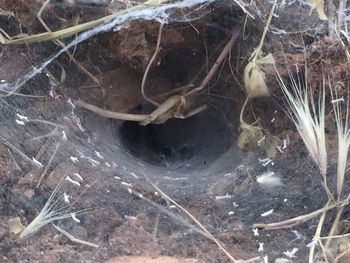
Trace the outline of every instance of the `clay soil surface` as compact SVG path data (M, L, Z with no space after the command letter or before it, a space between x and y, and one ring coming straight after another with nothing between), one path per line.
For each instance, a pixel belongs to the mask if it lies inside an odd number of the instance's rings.
M259 23L250 20L238 6L218 1L209 5L172 10L170 20L163 28L160 52L149 69L145 89L149 97L161 102L170 94L180 94L186 85L199 86L237 27L241 32L220 67L202 93L194 98L193 105L209 105L206 110L190 118L142 128L138 124L105 118L73 105L77 98L114 112L145 114L153 110L155 106L146 101L140 89L144 73L156 49L160 22L139 19L127 21L112 31L95 35L69 50L76 62L64 53L12 95L0 90L0 262L41 262L170 263L185 262L212 263L230 262L229 258L184 212L164 197L156 186L190 212L234 258L246 260L268 256L270 262L307 262L308 247L318 223L318 217L289 229L271 230L254 229L254 224L276 222L312 212L325 206L327 199L318 169L313 163L300 137L285 111L285 102L272 69L267 69L266 79L272 96L251 100L244 115L248 123L258 121L269 141L262 145L239 145L239 113L245 99L243 87L243 70L253 49L259 43L265 21L259 14L267 17L271 4L265 3L251 9ZM339 94L346 96L347 74L350 69L341 44L328 37L316 14L310 15L306 7L291 5L282 10L272 23L274 30L269 31L264 50L273 54L281 76L288 79L287 63L295 75L307 62L309 69L310 89L318 94L321 75L325 66L332 71L332 81L339 84ZM0 79L11 84L62 48L57 42L45 41L41 43L0 46ZM94 5L73 1L51 1L41 17L53 31L96 19L126 7L124 1ZM0 0L0 28L12 36L45 32L37 17L42 1ZM53 191L62 182L55 197L62 213L76 212L75 216L52 222L75 237L92 244L83 244L70 240L50 223L23 240L9 225L17 216L26 227L40 212ZM335 172L336 134L331 104L326 107L327 142L329 146L330 170ZM257 184L257 176L272 171L282 180L274 187ZM325 233L329 230L333 214L325 219ZM276 28L300 33L279 34ZM62 40L66 44L75 39L74 35ZM292 249L298 249L294 257L287 257ZM327 102L332 99L327 91ZM270 215L263 214L273 209Z

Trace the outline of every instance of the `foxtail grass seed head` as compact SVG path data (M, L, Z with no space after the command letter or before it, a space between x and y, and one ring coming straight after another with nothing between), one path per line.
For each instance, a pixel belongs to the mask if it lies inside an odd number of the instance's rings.
M288 110L289 114L295 125L299 134L301 137L312 159L318 166L323 177L325 177L327 172L327 157L325 133L325 82L323 79L323 84L318 98L317 109L312 95L309 89L308 90L307 80L303 86L300 79L294 79L289 68L288 70L290 79L292 84L292 88L288 88L283 81L276 68L275 69L280 86L287 101ZM305 79L307 79L307 70L305 70Z
M350 144L350 138L349 115L349 99L347 99L346 105L345 122L343 117L345 101L343 97L339 98L336 93L334 95L332 89L331 90L332 101L335 118L337 130L338 138L338 149L337 172L337 191L338 197L340 200L342 192L345 178L346 166L348 157L348 153Z
M67 181L67 176L64 176L54 190L40 212L34 220L28 225L24 229L20 234L20 237L24 239L27 238L39 230L46 225L58 220L69 218L76 218L77 215L81 214L86 213L89 209L82 210L74 212L70 212L71 205L69 199L67 203L68 198L66 193L59 194L61 190L63 183Z

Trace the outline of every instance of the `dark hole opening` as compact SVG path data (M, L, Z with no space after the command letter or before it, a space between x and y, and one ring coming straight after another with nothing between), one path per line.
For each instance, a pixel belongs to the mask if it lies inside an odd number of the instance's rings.
M152 124L145 126L140 126L138 123L126 121L120 128L120 133L121 141L126 151L135 157L149 164L174 170L192 171L191 170L203 168L212 161L218 158L229 149L233 142L233 137L231 129L222 113L218 109L210 108L203 112L187 119L170 119L165 123L160 125Z

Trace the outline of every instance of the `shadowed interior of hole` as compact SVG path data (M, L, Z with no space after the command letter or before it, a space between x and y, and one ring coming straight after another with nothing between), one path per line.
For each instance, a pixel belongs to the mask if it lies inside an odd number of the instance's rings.
M174 170L189 171L206 167L210 162L218 158L229 149L233 142L232 130L227 123L222 112L214 108L210 108L188 119L170 119L165 123L160 125L152 124L145 126L141 126L137 123L133 122L124 122L119 131L122 144L125 150L135 157L149 164Z

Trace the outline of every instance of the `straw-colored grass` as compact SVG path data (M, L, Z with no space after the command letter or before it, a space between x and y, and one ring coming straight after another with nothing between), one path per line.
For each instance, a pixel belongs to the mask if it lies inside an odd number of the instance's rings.
M312 93L309 88L306 79L303 84L300 78L294 79L290 70L288 68L291 82L291 88L287 87L276 69L277 77L281 88L285 96L287 102L289 114L295 125L312 159L318 166L325 181L326 178L327 170L327 153L326 148L325 125L325 79L323 78L322 85L319 96L317 106L315 104ZM307 78L307 67L305 70L305 78Z
M336 123L338 138L338 148L337 171L337 189L338 199L340 199L342 193L344 182L346 167L348 157L348 153L350 144L350 137L349 114L349 98L345 103L344 99L338 99L337 93L333 94L332 89L331 90L333 105L333 107ZM344 121L343 114L343 104L346 103L346 107L345 119Z
M81 214L86 213L92 209L86 209L74 212L70 211L74 203L68 203L68 204L64 202L64 194L59 194L60 191L64 182L67 177L64 176L54 190L40 212L29 225L26 226L24 230L20 233L20 237L24 239L27 238L38 231L43 227L48 224L52 223L56 221L72 217L73 215L77 215Z

